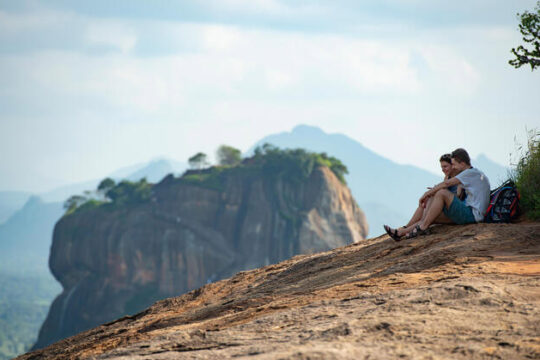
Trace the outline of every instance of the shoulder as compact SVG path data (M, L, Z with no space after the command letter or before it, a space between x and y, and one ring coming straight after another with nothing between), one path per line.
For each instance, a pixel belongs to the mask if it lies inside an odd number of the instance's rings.
M470 174L475 174L473 175L480 177L483 181L483 179L487 179L487 176L480 170L476 168L472 168L467 170L475 170Z
M464 170L456 176L462 183L466 182L468 183L473 182L477 179L482 179L483 175L484 174L475 168L469 168Z
M462 171L458 174L457 173L456 177L461 178L470 176L476 173L472 170L476 170L473 168L469 168Z

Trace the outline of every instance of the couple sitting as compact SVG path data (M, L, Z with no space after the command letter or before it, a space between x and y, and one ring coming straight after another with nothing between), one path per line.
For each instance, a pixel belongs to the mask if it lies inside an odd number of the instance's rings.
M444 154L441 158L441 167L446 176L444 181L431 188L420 198L418 207L413 216L407 225L396 230L384 224L385 231L396 241L400 241L402 237L413 238L427 233L430 225L435 223L440 224L469 224L483 221L485 212L489 204L490 196L490 184L488 178L479 170L471 166L468 153L464 149L460 148L452 152L449 156Z

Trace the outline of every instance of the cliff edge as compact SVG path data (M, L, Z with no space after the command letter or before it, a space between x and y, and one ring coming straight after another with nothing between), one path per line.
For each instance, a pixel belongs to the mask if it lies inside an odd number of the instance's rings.
M436 227L433 234L396 243L385 235L322 253L298 256L277 264L239 273L229 279L210 284L182 296L161 301L139 314L125 317L59 342L39 351L23 355L19 359L133 359L222 358L227 357L265 359L386 359L390 358L461 359L527 359L540 358L540 223L522 223L518 224L484 224Z
M290 166L290 172L282 171L284 162L279 160L274 167L265 172L264 166L246 165L187 172L182 178L167 177L157 184L152 186L143 182L134 190L125 183L114 188L116 202L97 204L90 202L63 217L55 226L49 263L53 274L63 286L63 291L54 301L34 348L38 348L120 317L139 312L158 300L182 294L211 282L232 276L236 272L276 263L295 255L324 251L363 240L368 232L365 217L346 187L327 166L318 166L300 176L293 177L298 167ZM125 194L130 191L147 191L149 195L144 201L134 202Z

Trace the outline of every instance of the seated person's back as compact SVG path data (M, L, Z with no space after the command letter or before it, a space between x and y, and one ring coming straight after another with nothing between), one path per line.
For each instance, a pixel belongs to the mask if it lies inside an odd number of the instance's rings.
M490 198L490 185L489 180L485 174L479 170L471 166L470 168L466 169L459 173L456 177L460 181L464 188L466 195L465 204L471 208L474 216L477 222L483 221L485 212L489 204Z

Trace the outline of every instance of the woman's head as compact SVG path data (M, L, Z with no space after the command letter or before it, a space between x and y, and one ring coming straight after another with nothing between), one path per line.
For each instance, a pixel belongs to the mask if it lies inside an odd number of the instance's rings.
M449 176L452 170L452 165L451 154L445 154L440 157L440 159L441 169L445 175L445 176Z

